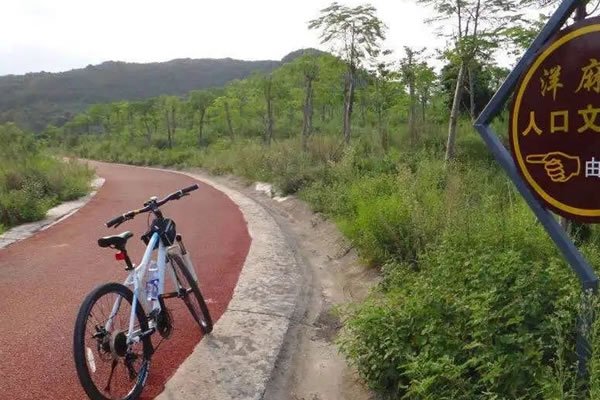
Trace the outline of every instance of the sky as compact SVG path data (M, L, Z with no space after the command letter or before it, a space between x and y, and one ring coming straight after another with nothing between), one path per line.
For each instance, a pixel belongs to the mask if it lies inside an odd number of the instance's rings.
M308 30L306 22L319 16L319 11L330 4L331 0L138 0L0 0L0 13L3 17L0 26L0 75L45 71L56 72L79 68L109 60L133 62L149 62L166 61L177 58L221 58L228 57L247 60L280 59L288 53L299 48L316 47L328 51L327 45L321 45L317 32ZM398 59L403 55L403 46L437 48L444 46L444 39L436 37L433 26L424 23L431 12L416 4L416 0L341 0L342 4L353 6L369 2L378 9L378 15L389 27L384 47L393 50Z

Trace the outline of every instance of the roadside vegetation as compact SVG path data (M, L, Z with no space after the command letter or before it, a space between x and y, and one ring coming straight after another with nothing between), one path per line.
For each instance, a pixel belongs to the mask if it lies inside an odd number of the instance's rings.
M224 88L191 91L186 97L161 96L140 101L94 105L61 127L50 126L39 136L45 143L64 152L100 160L181 168L202 167L216 174L233 174L254 181L272 181L281 194L294 194L335 221L369 267L380 269L383 279L364 302L341 311L345 325L338 338L339 347L365 380L383 399L572 399L584 389L589 399L600 398L600 356L595 352L589 365L590 383L585 389L579 387L575 341L577 316L587 313L577 280L521 197L470 126L508 72L492 61L501 41L517 53L539 28L539 21L527 23L521 14L523 3L477 0L450 7L454 2L420 1L437 11L437 21L450 21L449 44L442 56L444 66L438 73L428 61L434 52L406 47L404 55L394 57L384 50L385 28L372 6L346 7L335 2L308 25L321 32L324 43L333 47L335 55L306 51L270 73L230 82ZM592 226L572 225L571 234L592 265L600 264L600 232ZM600 345L600 325L584 330L593 347ZM506 112L495 123L498 132L506 132Z
M306 152L298 138L281 139L266 148L260 140L241 138L233 142L219 139L203 149L183 145L173 149L138 148L116 141L86 138L74 149L79 155L103 160L183 168L202 167L216 174L233 174L254 181L273 181L281 194L295 194L315 209L333 219L359 252L366 265L380 269L384 279L364 303L342 311L346 326L338 338L341 351L354 363L367 383L385 398L434 399L524 398L529 399L566 399L576 383L575 322L581 302L579 283L523 200L465 120L459 124L456 158L447 166L443 161L445 150L442 128L427 127L418 146L413 147L405 130L391 134L390 150L384 152L376 135L357 136L351 146L340 147L340 137L327 135L313 137ZM577 232L579 243L593 265L600 263L599 231L581 226Z
M0 232L15 225L38 220L43 218L48 210L63 201L71 200L85 195L88 191L93 171L82 165L74 162L67 162L52 156L40 147L40 143L32 135L24 133L12 124L0 125L0 184Z

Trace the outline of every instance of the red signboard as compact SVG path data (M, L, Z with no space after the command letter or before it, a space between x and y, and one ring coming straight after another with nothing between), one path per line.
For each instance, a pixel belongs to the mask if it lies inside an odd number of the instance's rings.
M570 219L589 222L600 222L600 18L593 18L578 23L558 33L539 53L521 79L514 96L510 118L510 139L512 151L517 167L534 192L550 209Z

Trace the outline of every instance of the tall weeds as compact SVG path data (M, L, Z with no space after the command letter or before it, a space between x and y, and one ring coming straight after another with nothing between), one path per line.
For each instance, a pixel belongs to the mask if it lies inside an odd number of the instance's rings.
M89 184L93 171L78 163L72 162L64 162L45 153L33 137L22 132L12 124L0 125L0 157L0 231L9 227L25 222L35 221L44 217L48 209L63 201L70 200L85 195L89 190Z
M301 151L299 139L280 140L267 149L254 140L216 140L205 149L177 148L172 150L140 149L122 143L92 140L82 142L76 150L80 155L114 161L182 167L203 167L215 173L229 173L255 180L273 181L282 194L295 193L318 211L334 219L367 264L381 269L384 279L364 302L346 310L346 325L338 340L341 351L355 364L364 380L385 399L567 399L582 390L577 383L575 350L576 317L581 314L578 282L532 213L476 135L464 125L459 135L457 160L445 168L443 161L444 142L440 131L424 132L419 147L411 147L403 135L392 135L392 149L384 154L375 136L363 135L347 148L341 147L338 137L318 136L312 139L308 153ZM600 263L599 230L588 226L578 242L592 264ZM590 399L600 398L600 357L595 352L590 364L591 379L588 389ZM594 347L600 345L598 323L591 331L590 341Z

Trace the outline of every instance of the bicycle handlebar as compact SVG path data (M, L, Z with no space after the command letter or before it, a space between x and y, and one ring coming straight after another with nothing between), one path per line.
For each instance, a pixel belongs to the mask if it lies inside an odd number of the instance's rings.
M198 189L199 187L199 185L198 184L194 184L182 189L181 192L185 194Z
M140 209L129 211L108 221L105 225L109 228L112 227L116 227L125 222L132 219L137 215L143 213L154 210L160 207L169 201L174 200L178 200L182 197L186 195L190 192L198 189L200 187L196 184L194 184L170 194L161 200L157 201L152 200L144 204L144 208Z

